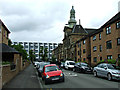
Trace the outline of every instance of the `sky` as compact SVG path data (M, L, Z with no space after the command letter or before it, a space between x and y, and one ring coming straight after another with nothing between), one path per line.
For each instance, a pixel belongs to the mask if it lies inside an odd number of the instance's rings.
M118 13L118 3L120 0L0 0L0 18L11 32L9 38L13 41L11 42L16 42L25 41L30 42L55 43L62 43L62 41L64 37L64 33L63 31L65 24L68 24L68 20L70 19L70 11L73 5L76 13L75 14L77 24L79 24L79 20L80 18L81 25L85 28L95 28L95 29L99 28L106 22L111 18Z

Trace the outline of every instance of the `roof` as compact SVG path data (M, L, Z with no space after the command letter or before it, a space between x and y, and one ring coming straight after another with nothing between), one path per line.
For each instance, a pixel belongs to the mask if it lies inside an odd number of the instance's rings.
M2 22L0 18L0 23L5 29L5 31L6 29L9 34L10 32L3 22Z
M45 65L45 67L54 66L56 66L56 64L48 64L50 65Z
M114 16L102 26L100 27L103 28L106 26L111 24L116 21L120 19L120 12L119 12Z
M97 30L99 29L87 28L83 28L89 33L91 33L96 31Z
M72 33L87 33L87 31L80 25L75 25L73 28Z
M14 49L15 48L10 47L7 45L3 43L0 43L0 49L1 47L0 52L5 53L20 53Z

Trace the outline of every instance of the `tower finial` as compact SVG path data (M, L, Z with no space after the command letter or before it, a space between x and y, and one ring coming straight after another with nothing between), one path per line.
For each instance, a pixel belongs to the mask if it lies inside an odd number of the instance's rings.
M70 21L69 19L68 23L71 28L76 24L75 16L75 13L74 6L72 6L72 9L70 11Z

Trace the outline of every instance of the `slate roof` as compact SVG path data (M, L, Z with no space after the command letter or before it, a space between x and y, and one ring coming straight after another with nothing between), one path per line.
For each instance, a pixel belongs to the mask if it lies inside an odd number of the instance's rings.
M15 48L10 47L7 45L3 43L0 43L0 53L20 53L14 49Z
M85 31L85 29L80 25L75 25L73 28L72 33L87 33L87 31Z
M89 33L87 34L94 32L98 30L99 29L87 28L83 28Z

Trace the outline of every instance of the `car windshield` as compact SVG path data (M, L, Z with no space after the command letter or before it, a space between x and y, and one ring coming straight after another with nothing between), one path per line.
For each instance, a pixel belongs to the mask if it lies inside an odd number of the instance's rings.
M112 65L114 68L120 70L120 67L115 65Z
M70 65L75 65L75 63L73 62L69 62Z
M58 71L60 69L56 66L49 66L45 68L45 72L56 71Z
M109 64L107 65L108 69L116 69L111 65Z
M84 63L82 63L81 66L85 66L88 67L88 65Z

